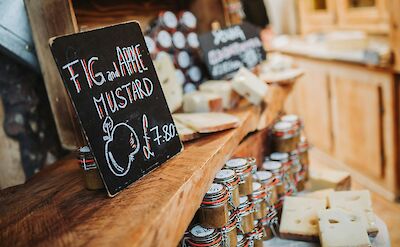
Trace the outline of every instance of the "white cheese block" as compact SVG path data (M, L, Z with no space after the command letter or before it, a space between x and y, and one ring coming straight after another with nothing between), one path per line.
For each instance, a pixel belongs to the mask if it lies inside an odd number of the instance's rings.
M310 180L311 190L315 190L328 189L330 188L336 190L349 190L351 185L351 178L348 172L331 169L325 168L318 168L310 169Z
M174 65L170 57L167 53L161 52L157 57L154 62L155 69L157 74L164 94L169 108L172 113L177 110L181 107L183 98L183 90L181 85L179 85L178 80L176 76L175 69Z
M232 83L228 81L222 80L210 80L212 81L207 81L203 83L198 87L200 91L213 93L218 95L222 98L223 104L223 108L226 109L230 109L234 107L238 102L240 98L240 97L237 93L232 90Z
M219 112L223 110L223 106L222 99L219 95L213 93L205 92L195 91L184 95L183 100L183 108L184 112L188 113L203 112Z
M326 208L326 201L322 199L307 198L299 197L292 197L288 196L290 197L285 197L283 208L282 216L279 230L282 238L286 238L290 239L308 241L318 241L319 236L318 219L318 212Z
M340 208L351 212L358 213L364 218L365 226L369 235L374 237L378 233L378 229L376 223L375 215L373 212L371 199L370 194L368 190L362 190L360 191L346 191L334 192L329 195L329 204L331 208Z
M244 97L250 102L255 105L259 104L263 101L267 94L268 88L267 84L246 68L241 68L234 77L232 81L232 86L235 91L239 94Z
M338 208L334 208L321 211L318 214L319 218L320 240L322 247L358 247L371 246L371 244L360 214L349 212Z
M210 133L224 130L237 127L240 123L240 119L233 115L225 113L177 113L173 115L173 119L177 121L200 133Z
M329 202L328 198L330 193L335 191L332 189L323 189L325 190L320 190L312 192L302 195L304 197L319 199L322 199L326 201L326 206L329 207Z
M198 138L200 135L197 131L183 124L175 119L174 118L175 125L181 141L183 142L192 140Z

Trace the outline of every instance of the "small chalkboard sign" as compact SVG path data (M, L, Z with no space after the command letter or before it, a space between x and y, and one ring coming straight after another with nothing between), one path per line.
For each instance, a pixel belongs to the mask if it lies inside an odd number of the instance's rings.
M142 34L139 24L135 22L130 22L109 27L55 38L50 40L51 49L66 88L71 98L87 139L88 143L91 148L109 195L113 196L133 182L145 175L178 153L183 149L160 84Z
M241 67L246 67L250 69L254 67L266 58L266 54L259 36L260 32L260 29L247 22L244 22L240 25L236 25L223 29L215 30L209 33L205 33L199 37L201 50L203 54L203 58L206 64L211 77L214 79L229 78Z

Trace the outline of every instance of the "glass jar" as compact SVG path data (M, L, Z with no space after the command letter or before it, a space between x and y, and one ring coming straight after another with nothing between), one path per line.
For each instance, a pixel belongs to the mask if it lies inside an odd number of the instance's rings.
M222 184L226 186L228 188L229 194L229 202L228 200L229 205L228 206L229 210L236 209L239 205L240 203L239 186L240 179L235 172L235 171L228 169L223 169L217 173L215 179L214 178L214 183Z
M182 32L178 31L177 31L172 34L172 41L173 45L176 49L181 50L185 48L186 46L186 38Z
M194 65L189 68L188 69L186 72L186 77L193 83L197 85L200 83L203 77L203 73L199 66Z
M229 196L228 189L224 185L213 183L210 188L205 195L201 204L198 215L199 215L199 224L205 227L220 228L224 226L228 223L229 217L228 212L228 200Z
M284 186L284 193L285 193L290 189L291 181L289 176L290 174L290 170L292 165L292 161L291 161L288 153L283 153L275 152L271 154L270 155L270 160L279 162L281 164L282 168L282 179Z
M175 63L178 68L183 69L188 69L192 62L190 56L188 52L183 50L184 51L180 51L175 54Z
M209 228L205 228L199 225L194 225L189 232L189 235L186 241L187 245L191 247L222 247L222 235L217 229Z
M240 178L239 187L239 192L240 196L245 196L249 195L253 192L252 183L253 181L251 173L252 172L252 168L248 162L247 163L247 159L241 158L235 158L237 159L232 159L227 161L225 165L225 168L229 169L234 170L239 177Z
M197 27L197 19L192 12L188 11L183 11L178 14L179 19L179 29L185 32L190 32L194 31Z
M159 51L169 51L172 47L172 40L171 36L168 32L164 30L159 30L161 31L156 32L154 39L156 43L156 46Z
M274 237L274 233L273 228L274 227L273 222L274 220L277 216L275 209L272 209L267 215L267 216L259 221L259 222L263 228L263 238L262 240L264 241L272 239Z
M237 245L237 224L238 220L237 219L237 215L236 211L232 211L232 212L230 215L230 216L228 224L221 229L221 232L223 236L223 240L224 244L222 244L226 247L235 246Z
M190 32L189 34L188 32L187 38L186 36L188 46L190 49L197 50L199 49L200 45L199 41L198 36L195 32Z
M308 142L304 136L302 136L299 144L298 145L299 156L300 162L302 166L302 170L305 174L304 175L305 181L308 181L309 177L309 159L308 152L309 146Z
M294 133L294 138L296 143L299 143L300 141L301 132L303 128L303 124L300 118L296 115L292 114L288 114L281 117L281 121L290 123L292 126Z
M263 243L264 231L262 226L258 221L254 221L254 228L252 232L248 234L247 233L247 238L253 243L252 247L263 247Z
M249 164L252 168L251 173L254 174L257 172L257 166L256 159L254 157L251 157L247 158L248 165Z
M266 200L268 206L276 204L278 199L277 186L276 186L279 181L279 179L275 178L271 172L267 171L257 171L255 175L253 175L253 179L254 179L262 185L265 189L267 195Z
M236 247L249 247L250 245L250 241L243 235L238 235L237 238L237 243Z
M247 196L243 196L241 197L240 198L240 204L238 208L239 217L240 225L240 230L244 233L248 233L252 231L254 227L253 223L254 221L253 208L253 204L249 201Z
M295 137L295 132L291 124L287 122L284 122L280 121L275 124L274 125L272 129L272 138L273 150L276 152L280 152L284 153L286 152L290 152L296 149L297 147L297 143Z
M289 183L290 188L294 189L295 187L296 191L296 192L301 191L304 189L304 180L301 175L301 172L302 168L300 163L299 154L297 150L290 152L290 160L291 164L290 167L287 172L288 175Z
M89 146L84 146L79 149L79 162L81 167L83 171L85 186L88 190L96 190L104 188L104 184L101 178L98 168L94 159L94 157L90 150Z
M267 204L266 199L267 193L266 195L265 189L261 184L257 182L253 182L253 193L249 196L254 206L253 211L254 216L255 220L259 220L265 217L267 210Z
M278 199L285 194L286 190L285 185L283 179L283 168L281 163L277 161L272 161L268 160L263 163L263 169L272 173L275 179L279 180L277 181L276 182L276 187Z

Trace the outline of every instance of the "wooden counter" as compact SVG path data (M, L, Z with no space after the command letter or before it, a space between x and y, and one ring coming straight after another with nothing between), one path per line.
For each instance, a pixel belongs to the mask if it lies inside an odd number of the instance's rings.
M80 169L77 161L71 157L61 161L44 170L25 184L0 191L0 246L7 246L142 246L176 246L193 217L213 179L216 173L230 157L244 137L257 129L259 123L261 107L249 106L232 112L243 120L238 128L206 136L193 142L185 143L185 150L179 155L132 185L114 198L107 198L105 191L89 191L84 188ZM272 106L276 103L270 102L266 111L277 116L281 109ZM275 97L273 101L281 105L288 93L281 93L279 98ZM289 92L291 87L272 86L271 90Z

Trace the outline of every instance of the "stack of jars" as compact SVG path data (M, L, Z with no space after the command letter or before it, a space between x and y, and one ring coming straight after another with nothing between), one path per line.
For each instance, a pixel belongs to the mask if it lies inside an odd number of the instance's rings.
M102 180L93 155L89 147L88 146L84 146L78 149L78 160L81 167L83 171L85 186L88 190L96 190L104 188L104 185Z
M258 172L255 158L238 158L227 161L223 169L217 173L214 182L206 193L197 214L197 221L189 230L184 241L187 246L262 246L262 241L273 237L273 230L271 230L271 225L276 214L273 207L277 198L277 194L275 186L276 181L269 172Z
M274 125L271 131L272 149L273 152L266 158L261 169L272 173L277 179L276 183L278 200L275 206L276 211L280 214L283 201L285 196L295 194L300 191L304 190L305 183L308 179L308 169L309 165L308 156L308 143L303 134L303 124L299 117L295 115L284 115Z
M196 31L197 27L197 19L190 11L182 11L176 15L170 11L162 11L156 19L149 25L150 27L145 37L145 41L152 59L155 59L160 52L164 52L170 55L175 64L176 70L177 81L182 84L185 92L195 90L199 83L203 81L204 73L199 55L199 49L200 45Z

